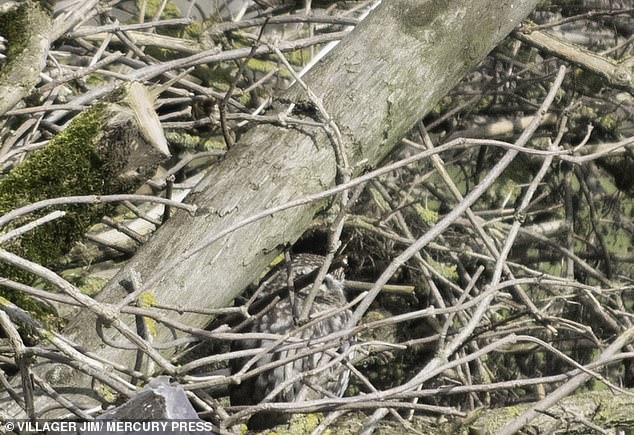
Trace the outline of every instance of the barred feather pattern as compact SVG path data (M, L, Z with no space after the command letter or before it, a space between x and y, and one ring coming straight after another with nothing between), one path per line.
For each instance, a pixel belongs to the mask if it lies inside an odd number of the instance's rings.
M308 356L293 361L260 374L254 379L245 380L232 394L232 404L257 404L279 387L284 381L297 378L300 374L315 370L312 374L298 379L276 393L274 397L270 397L270 401L298 401L322 398L329 393L340 398L347 386L349 377L349 370L339 362L332 363L332 358L323 352L316 352ZM351 316L350 310L339 310L336 314L330 315L298 332L290 335L291 339L274 347L279 349L288 343L297 343L298 338L304 341L301 347L289 350L272 350L261 358L252 368L258 367L290 357L295 353L305 351L311 347L323 345L323 343L311 344L315 339L326 336L345 327ZM272 333L284 336L296 328L296 320L303 309L305 301L312 287L312 283L294 292L294 297L285 297L253 324L250 332ZM343 290L344 269L336 269L327 275L311 307L309 319L344 306L347 302ZM291 260L291 267L294 279L300 276L308 274L321 267L325 257L311 254L298 254ZM262 285L262 297L287 287L287 267L285 264ZM252 340L244 343L241 347L252 348L273 346L274 340ZM338 350L341 354L347 350L351 343L345 341Z

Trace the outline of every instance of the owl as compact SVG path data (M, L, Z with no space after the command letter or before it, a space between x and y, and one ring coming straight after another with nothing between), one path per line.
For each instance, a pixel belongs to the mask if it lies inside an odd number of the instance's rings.
M344 329L351 317L350 309L340 310L302 328L298 326L298 320L317 273L324 260L322 256L310 254L298 254L290 262L295 290L288 292L288 266L284 265L262 284L260 298L270 298L277 293L282 298L247 328L248 332L272 333L283 337L289 334L288 339L276 345L276 340L251 340L235 343L234 349L245 349L270 347L269 351L252 366L250 370L290 357L294 354L325 344L321 343L313 344L314 340ZM317 351L309 355L276 367L246 380L231 389L231 405L251 405L259 403L275 390L279 390L274 397L269 397L266 401L287 402L317 399L330 395L341 397L348 385L349 371L341 361L333 364L308 376L296 378L301 374L327 365L334 358L326 353ZM327 274L311 307L309 320L334 309L343 307L347 303L343 290L343 268L338 268ZM286 416L261 413L253 416L249 422L249 429L261 429L285 422ZM347 341L331 349L343 353L349 348L351 342ZM238 372L249 358L232 363L233 373ZM296 344L301 339L301 346L290 349L282 349L287 344ZM282 388L277 388L288 379L297 379Z

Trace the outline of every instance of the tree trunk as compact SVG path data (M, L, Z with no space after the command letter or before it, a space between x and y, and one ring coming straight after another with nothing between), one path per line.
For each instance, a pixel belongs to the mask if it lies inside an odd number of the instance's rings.
M116 305L127 295L118 282L134 272L139 274L142 287L153 294L161 304L211 308L227 306L249 283L253 282L284 246L297 240L319 211L327 206L327 201L313 202L279 212L234 231L209 244L203 243L206 239L261 211L334 186L337 171L332 141L319 127L261 125L246 133L194 190L189 200L199 207L196 217L177 212L105 288L98 300ZM412 0L386 0L305 77L305 82L320 99L341 133L354 176L377 165L416 122L498 43L529 14L538 1L454 0L443 2ZM115 363L131 366L135 353L105 345L96 333L94 315L87 309L71 321L65 332L76 344ZM170 313L166 315L195 327L202 327L211 319L202 315ZM87 388L89 379L65 367L64 385ZM300 87L294 86L279 102L308 102L309 98ZM172 340L171 331L159 327L155 343ZM115 343L125 341L115 330L105 330L104 334ZM41 371L52 373L53 364L47 364ZM9 414L20 415L13 403ZM61 383L58 369L55 384Z

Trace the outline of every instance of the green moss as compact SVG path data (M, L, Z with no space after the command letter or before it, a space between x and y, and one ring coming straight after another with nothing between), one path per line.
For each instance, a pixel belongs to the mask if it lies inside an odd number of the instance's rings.
M93 276L89 276L84 278L80 289L83 293L87 295L91 295L91 296L96 294L107 284L108 280L104 278L101 278Z
M210 22L206 21L195 21L187 25L183 28L181 36L185 39L196 41L200 39L204 32L206 32L211 25L215 24L216 21Z
M438 219L438 212L430 209L419 204L414 204L414 208L417 214L425 224L432 225L436 223Z
M0 215L21 207L47 199L83 195L106 195L131 191L138 187L153 171L161 158L160 153L149 146L132 111L139 109L134 104L130 107L130 98L141 98L138 89L131 93L132 87L125 84L97 104L75 117L67 128L52 139L46 147L32 153L0 180ZM5 244L4 248L29 260L54 269L62 258L94 223L106 212L114 207L101 204L71 204L42 209L12 221L1 230L8 231L54 210L62 210L67 213L64 217L39 227ZM5 264L0 266L0 275L19 282L32 283L36 278L28 273ZM38 311L25 296L11 290L0 290L0 294L8 296L13 302L25 309Z
M202 42L209 42L208 39L210 38L214 38L214 35L211 35L210 29L216 25L220 22L217 18L213 16L201 21L195 21L189 24L182 29L181 37L190 40Z
M119 396L115 391L108 386L104 384L100 384L96 390L96 391L100 398L104 400L107 403L114 403L118 400Z
M147 291L140 294L137 300L139 308L140 307L145 307L145 308L154 306L157 302L156 296L151 292Z
M18 7L10 10L6 13L0 16L0 35L4 36L8 41L6 54L8 62L19 58L23 51L27 48L30 34L24 30L31 28L29 21L29 8L40 8L39 4L32 2L25 2Z
M107 279L87 274L85 268L81 268L67 269L60 273L62 277L79 288L82 293L91 296L97 294L105 285L108 281ZM44 289L48 287L44 282ZM49 289L54 291L54 288Z
M285 53L285 56L287 60L291 65L302 66L311 58L311 50L308 48L299 49L295 50Z
M36 151L25 161L17 166L0 181L0 213L4 213L13 208L27 204L31 202L57 196L78 194L97 191L102 183L97 169L102 164L94 153L93 141L99 133L100 123L99 115L101 107L93 107L84 113L77 116L70 126L51 140L46 148Z
M449 280L454 281L458 279L457 265L437 261L431 258L427 257L426 259L430 264L433 268L435 270L442 276Z
M152 292L146 291L141 294L137 299L137 306L142 308L146 308L154 306L157 302L156 296ZM149 317L144 317L144 320L148 333L154 337L157 333L156 321Z
M163 10L160 19L166 19L179 18L182 16L179 8L172 2L168 0L167 4ZM152 19L157 12L159 7L162 3L162 0L148 0L146 5L145 16L146 19ZM137 6L140 7L141 1L137 0Z
M615 113L609 113L602 116L598 118L598 124L603 130L611 132L615 132L620 125L620 121Z
M468 419L468 421L472 421L477 420L475 425L471 425L469 429L476 431L483 434L495 433L507 422L514 418L518 417L525 408L525 406L517 406L513 407L506 407L499 410L499 412L492 413L482 409L475 411Z
M264 73L267 73L273 70L277 67L277 64L271 61L262 59L250 58L247 62L247 66L252 70Z
M178 150L197 151L195 152L218 150L226 150L226 144L221 140L211 137L205 137L201 135L195 135L182 131L172 131L170 132L166 132L165 135L172 148L177 148Z
M312 414L299 414L292 417L288 425L280 425L267 432L267 435L299 435L311 433L320 423L324 415L317 413Z
M90 74L86 76L85 77L85 83L91 88L92 88L106 84L106 80L105 80L103 75L95 73L96 74Z
M103 163L95 154L94 141L100 137L100 114L102 107L98 106L90 109L76 118L68 128L52 139L47 147L35 152L0 180L0 214L45 199L65 196L103 193L104 177L102 170ZM73 229L84 229L90 222L90 217L78 212L81 206L71 206L66 209L69 213L66 217L43 227L26 235L23 239L37 238L37 243L22 243L25 255L31 260L48 264L60 253L59 237L68 234L61 240L75 238ZM43 215L51 210L45 210L36 214Z
M104 180L108 178L104 171L103 163L95 152L94 144L101 136L100 132L102 105L98 105L77 116L72 122L70 126L50 141L48 146L31 154L28 159L19 164L0 180L0 214L4 214L14 209L45 199L67 196L109 193L104 191ZM75 243L90 225L104 213L103 207L95 206L70 205L53 207L67 212L65 217L42 226L6 244L5 248L30 260L49 267ZM6 265L0 265L0 275L23 282L33 282L33 277L28 273ZM43 209L28 216L11 222L7 229L16 227L52 211L52 209ZM32 303L10 291L8 297L25 309L38 311ZM0 293L7 295L6 290Z

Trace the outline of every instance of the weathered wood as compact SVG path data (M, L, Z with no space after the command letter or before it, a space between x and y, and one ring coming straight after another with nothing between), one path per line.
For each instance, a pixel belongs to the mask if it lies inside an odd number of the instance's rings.
M86 0L69 15L57 19L53 19L51 12L45 9L39 2L30 0L21 2L18 6L11 8L0 16L0 34L7 39L7 61L0 69L0 115L4 114L29 94L40 80L40 74L45 66L50 45L69 29L83 19L86 12L97 6L98 0Z
M98 298L103 302L117 303L127 294L117 283L134 271L139 273L142 285L163 304L203 307L227 306L264 269L285 244L294 242L328 202L310 203L278 213L239 229L189 255L205 239L258 212L331 187L335 184L336 166L332 143L321 128L262 125L246 133L196 188L190 199L200 209L195 218L178 212L109 284ZM342 132L344 145L356 175L377 164L419 119L531 11L537 2L513 0L451 1L392 0L384 2L363 22L319 65L306 77L306 81ZM93 315L85 309L65 330L72 340L94 353L121 364L130 364L135 353L106 346L95 332ZM88 379L61 367L69 373L57 378L74 387L88 386ZM302 90L296 87L290 90L279 102L309 101ZM180 321L200 327L210 320L203 315L178 316ZM172 339L169 331L160 328L155 343ZM122 338L107 330L108 339L118 342ZM9 415L21 414L12 403ZM54 370L53 364L41 368L44 373ZM9 408L0 401L0 408Z

